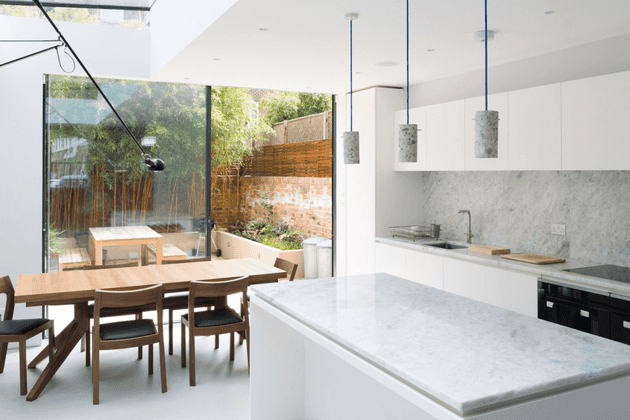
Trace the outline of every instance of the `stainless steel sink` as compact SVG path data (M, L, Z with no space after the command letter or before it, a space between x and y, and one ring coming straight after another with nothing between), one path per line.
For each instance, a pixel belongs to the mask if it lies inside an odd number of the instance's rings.
M463 249L467 249L468 247L469 246L464 246L452 244L445 242L442 242L438 243L433 243L425 244L423 245L430 246L449 250Z

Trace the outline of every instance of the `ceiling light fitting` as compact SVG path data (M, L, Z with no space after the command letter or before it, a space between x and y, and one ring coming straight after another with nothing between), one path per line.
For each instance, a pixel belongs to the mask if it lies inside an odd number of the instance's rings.
M484 36L485 44L485 111L477 111L475 117L475 147L474 149L476 158L498 158L498 124L499 118L498 111L494 111L488 110L488 50L487 45L490 38L490 34L487 29L487 0L485 0L485 27L486 35Z
M400 62L392 61L382 61L384 62L379 62L375 64L376 66L385 67L393 67L398 65L399 63Z
M350 131L343 132L344 146L344 164L360 164L359 133L360 132L353 131L352 120L353 103L352 74L352 30L353 28L352 21L358 19L358 14L354 13L349 13L345 15L346 20L350 20Z
M100 87L67 41L63 35L54 23L44 8L39 0L32 0L41 11L53 28L58 34L62 44L67 47L100 93L135 143L141 152L141 156L149 171L162 171L166 168L164 162L160 159L154 159L148 154L144 150L116 110Z
M407 0L407 11L406 15L407 31L406 47L407 61L407 87L406 91L407 95L407 113L406 124L400 124L398 132L398 156L399 162L417 162L417 124L410 124L409 121L409 1Z

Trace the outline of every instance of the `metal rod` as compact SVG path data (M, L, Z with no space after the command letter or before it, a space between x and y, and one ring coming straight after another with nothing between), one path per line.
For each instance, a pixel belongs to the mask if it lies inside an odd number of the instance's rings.
M59 39L54 39L56 40L0 40L0 42L8 42L19 43L38 42L36 43L45 42L60 42Z
M487 13L487 0L485 0L485 56L485 110L488 111L488 36Z
M407 126L409 123L409 0L407 0L407 33L407 87Z
M0 67L17 62L30 57L46 52L50 50L55 49L63 45L64 44L62 44L54 46L39 51L19 58L0 64Z
M82 68L95 86L126 130L142 153L143 157L146 154L144 150L129 128L125 123L105 94L87 69L73 49L47 13L39 0L32 0L42 12L51 25L58 34L65 45L72 53Z

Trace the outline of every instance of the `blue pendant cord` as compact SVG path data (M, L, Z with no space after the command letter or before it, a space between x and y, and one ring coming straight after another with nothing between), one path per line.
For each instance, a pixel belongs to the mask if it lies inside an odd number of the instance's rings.
M487 45L488 47L488 40L487 17L487 0L485 0L485 110L488 111L488 50Z
M352 118L353 104L352 97L353 93L352 84L352 18L350 21L350 86L351 90L350 94L351 98L351 104L350 127L350 131L352 131L353 127L352 122Z
M409 1L407 0L407 126L409 123Z

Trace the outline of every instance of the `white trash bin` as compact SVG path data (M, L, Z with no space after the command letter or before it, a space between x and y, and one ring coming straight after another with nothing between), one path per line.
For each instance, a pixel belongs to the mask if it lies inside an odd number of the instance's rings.
M304 275L305 279L313 279L318 277L317 252L317 244L321 242L326 241L326 238L318 237L314 237L306 239L302 243L304 251Z
M332 240L326 240L317 244L317 256L318 278L327 278L332 277L333 273L332 266Z

